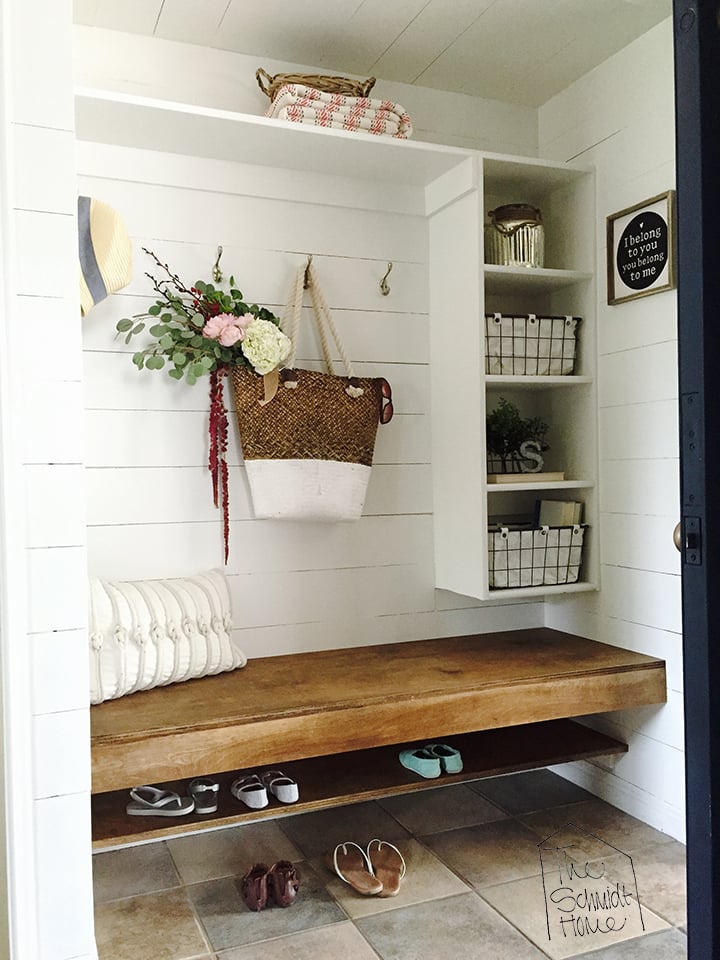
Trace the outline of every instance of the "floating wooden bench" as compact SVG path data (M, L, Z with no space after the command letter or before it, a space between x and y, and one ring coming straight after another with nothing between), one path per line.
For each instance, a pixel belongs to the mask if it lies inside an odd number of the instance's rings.
M254 659L241 670L138 693L91 708L94 845L103 846L283 813L312 809L438 785L439 780L423 780L401 767L397 759L399 744L452 739L464 755L464 773L441 779L446 783L627 750L626 745L566 719L666 701L665 665L662 660L545 628L527 630L399 643ZM128 787L146 783L171 785L195 776L221 773L221 805L217 814L168 819L125 816ZM251 811L229 795L229 784L242 770L281 768L300 782L301 802L291 808L273 804L261 811Z

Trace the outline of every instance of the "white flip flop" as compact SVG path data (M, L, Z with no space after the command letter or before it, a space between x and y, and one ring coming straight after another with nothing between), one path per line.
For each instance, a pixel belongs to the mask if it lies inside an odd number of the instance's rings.
M126 806L127 815L159 816L170 817L186 815L192 813L195 808L194 800L190 797L182 797L177 793L148 785L144 785L130 790L131 801Z

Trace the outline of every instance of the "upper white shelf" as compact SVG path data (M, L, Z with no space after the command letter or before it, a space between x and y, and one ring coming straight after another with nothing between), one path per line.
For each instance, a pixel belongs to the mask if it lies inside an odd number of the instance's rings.
M454 147L403 140L362 133L353 133L215 109L135 96L111 91L82 88L76 91L76 136L80 140L274 167L423 187L460 165L477 152Z
M520 289L550 290L585 282L593 279L593 273L574 270L507 266L502 265L484 264L484 272L486 289L492 292L502 292Z

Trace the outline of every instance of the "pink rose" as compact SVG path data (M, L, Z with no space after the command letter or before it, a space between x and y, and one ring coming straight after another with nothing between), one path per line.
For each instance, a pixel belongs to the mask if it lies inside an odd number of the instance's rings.
M243 333L241 329L234 325L228 325L221 333L218 339L220 344L226 347L230 347L243 338Z
M227 314L218 314L218 315L211 317L207 320L203 329L202 334L206 338L218 340L222 332L225 328L226 324L225 318Z
M242 317L238 317L227 313L222 313L208 319L205 324L202 333L204 337L216 340L223 346L230 347L244 338L246 328L254 318L251 314L247 314Z

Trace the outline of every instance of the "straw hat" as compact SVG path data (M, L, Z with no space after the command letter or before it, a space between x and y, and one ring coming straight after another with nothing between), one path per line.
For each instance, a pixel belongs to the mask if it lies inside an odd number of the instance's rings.
M129 283L132 276L132 247L126 227L118 214L112 207L94 198L78 196L78 221L80 276L80 296L81 312L83 316L97 303Z

